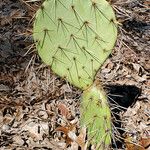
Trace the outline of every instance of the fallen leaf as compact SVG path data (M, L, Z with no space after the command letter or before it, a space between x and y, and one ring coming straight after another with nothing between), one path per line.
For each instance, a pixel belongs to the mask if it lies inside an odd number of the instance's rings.
M58 105L58 109L60 112L60 114L66 118L69 118L70 115L69 110L65 104L59 103Z
M81 148L83 150L85 149L85 145L86 145L85 141L86 135L86 129L87 128L83 127L80 132L79 136L78 136L76 141Z
M67 125L63 127L58 127L54 130L57 131L59 131L64 133L65 134L65 138L64 138L66 142L67 146L71 144L71 142L75 141L76 139L75 135L76 137L75 132L75 126L77 125L73 124L68 124L70 125Z
M145 139L141 139L140 141L136 141L136 142L137 143L133 142L133 137L127 136L125 139L125 143L127 150L147 150L145 149L146 147L144 146L148 146L150 143L147 138L147 140Z
M142 146L146 149L150 148L150 138L141 138L139 142L141 146Z

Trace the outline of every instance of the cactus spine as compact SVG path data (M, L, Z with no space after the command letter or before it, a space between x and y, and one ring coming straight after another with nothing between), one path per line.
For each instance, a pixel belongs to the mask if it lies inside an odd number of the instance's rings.
M109 107L107 103L107 99L103 90L98 84L94 82L96 73L109 55L110 54L116 40L117 34L116 22L114 13L110 5L104 0L45 0L41 7L37 12L34 24L33 35L39 55L45 63L51 66L51 68L55 73L69 81L71 84L83 90L81 109L81 124L86 126L88 130L88 137L91 141L92 144L96 144L100 143L100 149L103 149L111 143L111 127L110 112Z

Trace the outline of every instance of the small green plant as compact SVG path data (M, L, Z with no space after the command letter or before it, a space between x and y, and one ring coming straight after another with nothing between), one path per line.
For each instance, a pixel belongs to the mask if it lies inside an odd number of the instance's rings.
M109 107L107 103L107 99L105 93L99 83L95 82L95 75L111 52L116 40L117 36L117 32L116 21L114 13L111 7L106 0L45 0L41 7L37 12L34 24L33 35L39 55L45 63L51 66L51 68L55 73L69 81L71 84L83 90L81 109L81 120L80 118L81 125L86 126L88 133L88 139L91 144L97 145L97 149L107 149L111 142L111 117Z

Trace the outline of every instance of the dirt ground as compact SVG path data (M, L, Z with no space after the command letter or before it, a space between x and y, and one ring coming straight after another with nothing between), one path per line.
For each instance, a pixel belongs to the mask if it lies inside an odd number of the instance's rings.
M3 150L50 150L64 149L69 150L75 150L79 149L80 143L74 141L67 136L68 130L71 132L84 143L87 141L82 137L86 136L85 129L81 129L79 125L80 111L79 111L81 91L77 89L59 77L52 73L49 67L43 64L36 52L32 36L32 22L36 11L41 4L41 1L35 2L20 0L0 0L0 149ZM118 39L112 54L102 67L101 71L97 75L107 92L112 112L113 130L113 143L111 149L144 150L150 149L150 2L147 0L111 0L110 2L115 10L118 22L120 23L119 28ZM118 104L116 109L116 102Z

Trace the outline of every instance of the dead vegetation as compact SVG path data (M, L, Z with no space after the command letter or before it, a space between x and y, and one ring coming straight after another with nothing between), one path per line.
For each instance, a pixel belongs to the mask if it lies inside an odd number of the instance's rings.
M0 149L36 149L69 149L76 150L79 146L83 147L87 146L85 129L79 126L79 120L80 114L79 109L81 92L62 79L52 73L49 67L43 65L41 61L36 54L33 43L32 34L32 21L36 10L40 6L41 2L37 2L12 0L3 0L0 4ZM150 66L150 20L149 11L150 5L148 1L140 0L130 0L126 1L120 0L117 1L113 0L111 2L117 15L118 21L120 22L118 39L113 53L103 66L102 71L98 73L97 78L101 78L103 85L107 87L109 85L133 85L141 89L141 95L136 99L135 103L119 113L122 122L121 129L125 131L121 138L123 141L123 145L115 149L140 150L148 150L150 143L150 118L149 120L150 112L150 72L149 74ZM129 91L132 93L135 91Z

